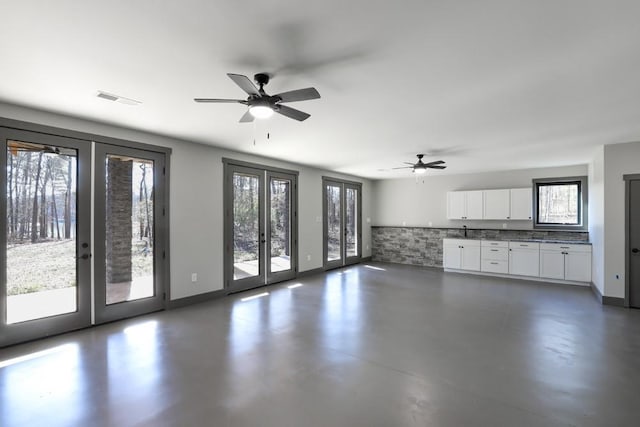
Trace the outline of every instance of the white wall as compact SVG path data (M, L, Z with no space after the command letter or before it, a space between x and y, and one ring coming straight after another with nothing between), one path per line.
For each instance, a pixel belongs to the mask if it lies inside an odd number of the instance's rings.
M605 266L604 271L604 295L613 297L624 298L625 294L624 286L625 282L625 185L623 174L640 174L640 141L622 144L604 145L604 216L605 220L604 239Z
M322 223L315 219L322 216L322 176L331 176L363 183L362 207L363 213L363 257L371 256L371 233L366 218L371 218L373 205L371 182L367 180L289 163L188 142L162 136L6 104L0 103L0 117L20 120L171 148L170 189L170 240L171 298L176 299L222 289L223 285L223 214L222 209L223 157L230 158L299 171L299 271L306 271L322 267ZM192 272L198 273L198 283L192 284L190 278ZM307 255L311 255L311 260L307 262Z
M414 226L451 227L458 228L466 225L471 228L502 228L502 224L506 223L508 229L532 229L532 221L475 221L447 220L446 215L446 195L447 191L531 187L533 178L542 178L572 176L585 176L588 172L588 165L577 165L565 167L530 169L511 171L437 176L437 171L427 172L432 175L424 178L391 179L374 182L374 197L376 201L373 208L375 214L374 225L387 226Z
M592 162L589 165L589 236L592 243L592 281L599 291L601 295L605 295L605 262L606 254L604 248L605 208L604 160L604 146L600 146L595 150Z

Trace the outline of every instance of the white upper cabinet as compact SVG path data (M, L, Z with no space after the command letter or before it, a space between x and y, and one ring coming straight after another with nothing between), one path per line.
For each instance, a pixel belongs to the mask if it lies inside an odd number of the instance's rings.
M483 219L483 191L467 191L467 203L466 210L467 212L466 219Z
M447 192L447 219L478 220L532 220L532 188L518 188L516 189L476 190L472 191L457 191Z
M465 219L466 213L466 192L462 191L457 191L453 192L447 192L447 219Z
M484 190L484 210L483 219L493 220L510 219L510 189L499 189L497 190Z
M510 219L515 220L532 220L532 188L519 188L517 189L510 189Z
M483 193L482 189L477 191L455 191L447 193L447 219L483 219Z

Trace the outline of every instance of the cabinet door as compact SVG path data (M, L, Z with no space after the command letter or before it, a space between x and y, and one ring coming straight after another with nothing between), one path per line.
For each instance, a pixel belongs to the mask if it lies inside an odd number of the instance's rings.
M500 220L509 219L510 215L510 189L501 189L499 190L484 190L484 210L483 219L496 220Z
M523 249L510 249L509 260L509 274L538 277L539 275L539 250Z
M467 270L480 271L481 263L481 255L480 257L481 250L480 246L464 246L462 249L461 269Z
M565 254L561 251L554 251L540 250L540 277L556 279L564 279L565 273Z
M483 219L483 193L482 189L477 191L466 191L466 219Z
M450 244L443 244L443 267L453 269L460 269L462 257L461 256L461 249L458 245Z
M466 192L462 191L456 191L452 192L447 192L447 219L462 219L466 216L465 209L466 196Z
M568 252L565 256L565 279L574 281L587 282L591 282L591 252Z
M510 189L510 219L515 220L532 220L532 189L529 188Z

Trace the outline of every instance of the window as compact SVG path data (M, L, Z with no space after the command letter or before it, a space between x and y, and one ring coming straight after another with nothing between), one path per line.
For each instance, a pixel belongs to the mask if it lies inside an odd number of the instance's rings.
M565 178L533 179L534 203L534 228L573 230L587 230L587 177L569 177Z

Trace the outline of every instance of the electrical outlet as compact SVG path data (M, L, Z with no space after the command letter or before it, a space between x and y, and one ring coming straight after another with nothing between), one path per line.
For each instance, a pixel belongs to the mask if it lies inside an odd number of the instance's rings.
M432 227L433 224L430 220L428 223L428 227Z
M503 229L507 229L507 223L503 223L502 226Z
M370 246L369 248L369 245L366 245L366 250L369 250Z
M192 273L191 276L191 282L193 283L197 282L197 273Z
M307 257L307 261L311 261L311 255L308 254Z
M366 223L370 223L371 222L371 218L367 217L366 219Z
M402 226L406 226L406 221L402 221Z

